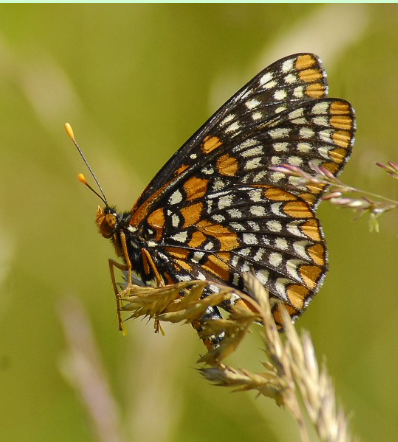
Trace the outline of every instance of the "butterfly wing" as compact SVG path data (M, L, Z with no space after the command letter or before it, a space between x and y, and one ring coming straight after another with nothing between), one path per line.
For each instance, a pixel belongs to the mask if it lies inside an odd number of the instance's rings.
M269 168L284 163L298 166L309 172L311 162L338 174L351 153L355 128L354 112L350 104L343 100L326 98L327 90L326 75L318 58L311 54L297 54L279 60L261 72L221 107L176 153L160 171L145 190L132 210L131 226L139 232L160 272L168 282L195 279L207 279L225 283L244 291L242 272L253 271L274 296L284 303L292 316L300 315L319 288L327 270L327 257L322 229L314 213L315 208L323 191L324 186L300 187L294 177L288 177ZM274 317L279 322L279 313L275 309Z

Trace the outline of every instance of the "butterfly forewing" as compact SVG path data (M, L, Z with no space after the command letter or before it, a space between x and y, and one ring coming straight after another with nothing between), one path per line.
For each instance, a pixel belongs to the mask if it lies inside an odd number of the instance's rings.
M300 187L294 179L269 168L285 163L297 166L310 173L312 164L322 166L336 174L340 171L350 155L355 128L354 115L351 105L343 100L326 98L327 89L326 76L318 58L311 54L296 54L278 61L259 74L222 106L168 162L150 183L133 208L130 224L145 242L145 247L167 283L198 279L221 282L245 291L242 273L253 272L270 291L271 295L284 303L293 317L300 314L318 290L327 270L327 255L322 229L314 213L315 207L324 189L322 186ZM276 322L280 322L279 312L275 306L274 315Z

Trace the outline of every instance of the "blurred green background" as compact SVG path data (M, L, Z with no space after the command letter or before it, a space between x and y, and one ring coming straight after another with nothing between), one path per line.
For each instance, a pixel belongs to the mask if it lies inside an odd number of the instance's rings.
M98 235L94 221L98 200L77 181L76 174L86 169L63 129L64 122L70 122L111 203L127 211L151 178L179 146L236 90L269 63L294 52L313 51L321 57L329 76L330 94L351 101L357 112L358 128L354 153L342 177L349 184L398 199L397 183L375 166L374 162L398 161L398 5L232 5L0 5L0 211L0 440L5 441L210 441L298 441L297 426L287 413L265 398L256 399L254 393L236 393L209 385L194 368L203 346L190 326L166 326L166 337L157 336L146 321L129 321L127 338L118 333L107 259L115 256L111 245ZM364 441L391 441L398 435L397 383L398 355L397 212L381 217L381 233L370 233L366 218L353 222L354 214L324 203L319 211L329 245L330 271L323 288L296 327L310 330L320 359L326 358L339 398L350 418L353 431ZM262 349L258 333L253 333L229 363L261 372ZM94 417L89 416L81 394L93 403ZM68 324L69 338L65 340L64 325ZM90 326L96 343L91 343Z

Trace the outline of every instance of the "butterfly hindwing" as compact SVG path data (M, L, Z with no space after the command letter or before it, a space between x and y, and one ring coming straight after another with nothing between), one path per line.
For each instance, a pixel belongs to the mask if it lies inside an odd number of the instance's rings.
M286 163L310 172L312 163L325 168L337 175L350 156L355 128L354 112L350 104L343 100L326 98L327 90L326 75L318 58L312 54L296 54L278 61L261 72L221 107L176 153L149 184L133 208L130 224L146 242L145 246L167 282L205 279L227 284L241 290L245 290L242 273L252 271L270 291L271 295L284 303L293 317L300 314L318 290L327 271L327 253L322 229L314 211L325 187L318 185L307 187L300 186L294 178L275 171L271 167ZM276 309L274 315L277 322L279 313Z

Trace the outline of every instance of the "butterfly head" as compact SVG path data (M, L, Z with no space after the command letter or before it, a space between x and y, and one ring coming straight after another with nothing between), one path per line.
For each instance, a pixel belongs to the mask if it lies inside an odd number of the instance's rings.
M107 206L103 209L99 206L98 207L96 217L96 223L99 229L100 234L106 239L112 238L117 229L118 223L118 218L117 213L114 208L111 208Z

